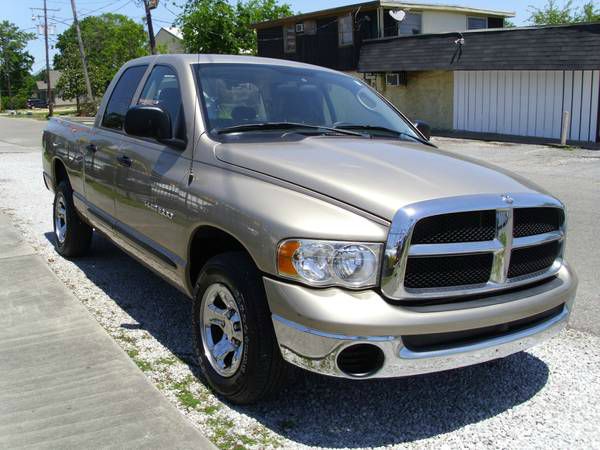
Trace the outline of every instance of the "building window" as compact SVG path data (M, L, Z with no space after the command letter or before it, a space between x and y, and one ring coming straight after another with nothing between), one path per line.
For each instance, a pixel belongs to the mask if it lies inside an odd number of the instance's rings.
M504 26L504 18L500 17L488 17L487 20L487 27L490 28L503 28Z
M420 13L412 13L408 12L410 13L406 13L405 18L399 23L398 30L398 35L412 35L421 34L422 30L422 17Z
M386 73L385 76L386 86L407 86L407 72L403 71L404 72Z
M340 17L338 19L338 28L339 42L339 46L345 46L353 44L353 33L352 18L351 14L346 16Z
M486 29L487 27L487 18L483 17L468 17L467 20L467 29L470 30Z
M304 22L304 33L308 35L316 35L317 33L317 25L315 20L308 20Z
M283 28L284 33L284 37L283 41L284 45L284 53L296 53L296 34L294 25L290 25Z

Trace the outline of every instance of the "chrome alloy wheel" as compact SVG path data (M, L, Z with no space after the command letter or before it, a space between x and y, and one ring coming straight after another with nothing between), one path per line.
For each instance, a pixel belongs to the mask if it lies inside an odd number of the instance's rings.
M205 354L214 370L223 377L230 377L234 375L240 366L244 348L244 340L242 319L236 302L231 292L224 284L214 283L207 288L202 299L202 307L200 315L200 321L202 340Z
M60 244L64 243L66 237L67 229L67 220L66 203L64 198L62 195L58 195L55 202L54 212L54 216L55 234Z

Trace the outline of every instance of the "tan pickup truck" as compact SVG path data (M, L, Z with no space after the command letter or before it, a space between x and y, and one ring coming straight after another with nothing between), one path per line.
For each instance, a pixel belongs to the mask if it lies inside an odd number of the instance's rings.
M93 121L52 119L43 135L44 182L55 194L53 219L58 253L71 259L88 252L93 231L101 233L193 299L193 340L205 378L216 392L236 403L250 403L275 392L284 380L289 363L323 374L354 379L407 376L462 367L513 354L552 336L566 326L576 293L576 278L563 258L565 243L565 213L562 203L530 182L499 169L439 150L429 142L426 125L414 125L368 85L350 76L310 65L261 58L211 55L161 55L131 60L116 74Z

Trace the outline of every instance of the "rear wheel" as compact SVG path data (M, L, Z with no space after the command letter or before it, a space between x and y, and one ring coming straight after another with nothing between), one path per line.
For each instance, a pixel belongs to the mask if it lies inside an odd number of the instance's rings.
M63 180L57 185L53 206L53 221L57 252L62 256L67 257L75 257L84 255L90 247L93 230L91 226L81 220L74 207L72 194L72 190L68 182Z
M242 404L252 403L277 392L286 380L287 365L282 358L277 344L260 274L253 262L246 254L239 252L231 252L213 257L206 263L199 276L195 289L193 311L193 324L194 342L201 369L208 383L214 391L235 403Z

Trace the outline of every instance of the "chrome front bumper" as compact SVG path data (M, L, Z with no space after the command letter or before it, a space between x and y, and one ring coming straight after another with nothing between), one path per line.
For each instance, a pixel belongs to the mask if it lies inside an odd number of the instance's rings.
M264 280L276 334L282 355L288 362L317 373L346 378L377 378L407 376L453 369L504 357L531 347L552 337L566 327L575 296L577 280L566 264L556 278L543 285L503 295L438 306L410 307L390 304L373 291L354 293L338 289L315 290L266 278ZM532 316L562 304L566 305L559 314L545 321L519 331L467 345L457 346L441 350L418 352L412 351L403 345L401 336L459 331L506 323ZM384 354L383 366L378 370L365 376L355 376L344 373L337 365L337 357L346 347L365 342L378 347Z

